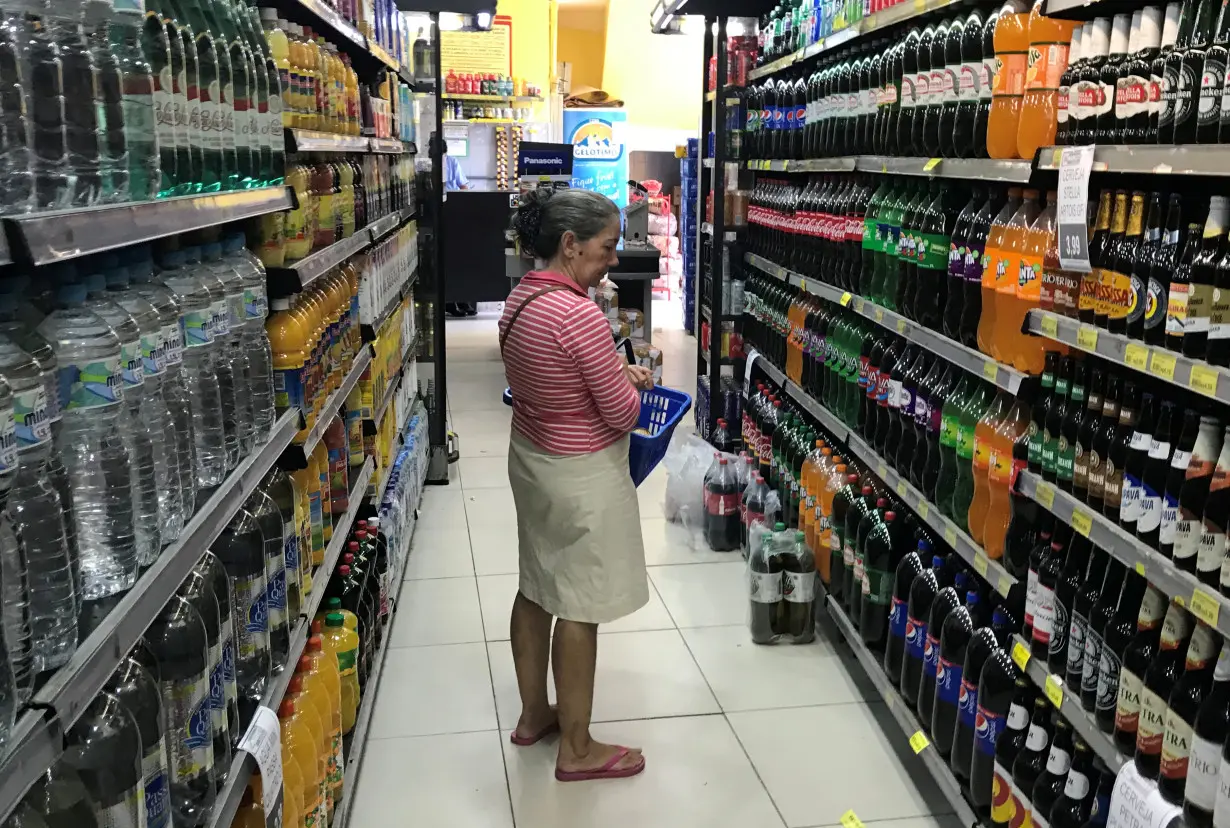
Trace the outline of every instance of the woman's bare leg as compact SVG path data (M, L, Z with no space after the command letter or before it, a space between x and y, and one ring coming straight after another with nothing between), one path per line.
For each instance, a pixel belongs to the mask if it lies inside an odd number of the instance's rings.
M561 619L556 622L553 640L552 659L557 695L561 737L557 765L562 771L578 771L593 770L604 766L620 748L592 740L589 731L592 707L596 659L597 625ZM633 748L615 767L620 768L632 767L640 761L641 751Z
M516 730L518 737L530 738L540 733L556 719L556 713L549 705L547 690L547 673L549 660L552 616L518 591L512 610L510 625L511 646L522 705L522 711Z

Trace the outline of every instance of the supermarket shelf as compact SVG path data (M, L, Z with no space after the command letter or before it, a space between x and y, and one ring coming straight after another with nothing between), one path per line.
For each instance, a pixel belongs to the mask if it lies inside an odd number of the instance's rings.
M361 324L362 337L365 342L374 342L380 329L417 283L418 279L418 270L416 266L410 277L393 297L372 323L368 324Z
M352 367L340 386L329 398L322 409L317 421L301 443L295 442L294 446L299 456L294 459L295 468L302 468L301 462L306 463L306 457L310 456L323 436L331 421L341 408L350 392L356 385L373 360L372 348L365 344L356 358Z
M1061 700L1057 707L1076 732L1108 766L1115 774L1126 760L1118 750L1112 738L1101 730L1076 698L1068 695L1068 688L1061 677L1049 673L1043 661L1030 657L1030 644L1019 635L1013 635L1012 658L1019 665L1025 661L1024 672L1037 687L1043 690L1054 705L1056 697Z
M859 156L845 156L841 157L798 160L749 160L745 164L749 170L781 172L798 172L802 173L825 172L853 172L856 168Z
M881 667L880 660L865 644L836 600L828 596L825 606L839 632L845 639L853 654L881 697L904 737L912 743L920 736L925 745L919 749L912 748L952 808L958 822L965 826L978 825L978 820L962 792L962 786L950 770L948 763L925 737L926 731L914 713L891 683Z
M1027 319L1029 331L1149 375L1169 383L1230 404L1230 369L1211 365L1203 361L1190 358L1164 348L1154 346L1080 322L1074 319L1039 310L1031 310Z
M360 32L327 3L322 0L297 0L298 4L326 24L336 33L364 51L368 51L368 44L364 35Z
M1031 162L1026 160L958 159L859 155L828 158L793 160L752 160L745 162L749 170L808 173L861 171L865 172L1014 183L1028 183L1033 171Z
M1034 472L1024 471L1018 475L1018 492L1031 498L1092 542L1146 578L1157 588L1187 607L1196 616L1219 631L1223 636L1230 635L1230 601L1218 593L1216 588L1201 583L1194 574L1177 570L1172 561L1146 545L1111 521L1066 493L1043 481Z
M333 538L325 553L324 563L313 572L314 590L305 598L301 616L297 620L291 636L287 659L280 672L272 675L260 704L275 711L284 696L309 637L311 623L323 601L328 575L335 567L364 498L365 491L374 470L374 460L369 457L361 468L350 490L348 511L334 526ZM229 828L239 808L250 778L258 770L256 762L251 755L242 750L236 752L227 778L210 815L210 828Z
M728 229L724 232L724 240L727 242L733 242L737 240L737 231L745 228L741 227L736 230ZM713 225L709 222L702 222L701 227L702 233L709 236L713 236Z
M35 694L33 703L54 709L62 728L66 731L78 718L110 678L116 667L143 635L170 597L176 593L185 578L289 445L300 426L300 415L298 409L285 412L276 422L269 440L250 454L214 491L185 527L177 542L163 550L155 564L142 574L134 587L122 597L98 627L82 641L68 663L57 671L48 683Z
M369 141L369 150L371 153L384 154L394 154L413 153L413 150L409 149L407 144L403 143L400 139L392 138L370 138Z
M1230 176L1230 160L1223 145L1099 145L1095 147L1093 171L1144 174L1202 176ZM1037 155L1037 170L1058 170L1061 147L1042 147ZM1063 8L1074 8L1087 5L1087 2L1069 2L1063 1ZM1055 7L1055 0L1049 0L1048 6Z
M293 264L282 267L272 267L267 269L270 293L273 297L296 293L307 287L330 270L345 261L371 244L372 238L369 228L362 228L350 236L318 250Z
M167 236L248 219L265 214L291 209L295 203L291 188L278 186L71 210L56 211L6 218L6 223L14 260L28 265L41 265L150 241Z
M744 257L747 263L768 274L820 297L847 307L882 326L920 345L967 371L975 374L1014 394L1018 393L1022 381L1027 375L916 323L863 298L781 267L763 257L749 253Z
M370 232L371 240L374 242L378 241L400 226L403 221L403 214L400 210L388 214L380 218L368 225L365 229Z
M290 129L285 131L287 138L287 152L318 152L363 153L370 151L370 139L362 136L353 136L299 129Z
M59 723L47 718L45 711L29 710L19 716L9 738L9 750L0 759L0 819L6 819L32 786L63 753L63 735Z
M396 73L400 71L400 63L386 50L378 43L373 42L369 39L367 42L368 51L378 60L394 71Z
M535 103L542 102L544 98L536 96L513 96L472 94L446 93L441 97L445 100L451 100L471 102L516 103Z

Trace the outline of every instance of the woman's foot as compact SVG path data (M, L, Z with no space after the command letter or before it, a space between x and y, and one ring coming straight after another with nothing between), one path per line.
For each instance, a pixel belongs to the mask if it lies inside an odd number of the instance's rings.
M580 781L585 779L620 778L634 775L644 769L645 761L642 751L638 748L630 748L589 740L587 751L579 753L565 741L561 741L557 762L556 777L562 781Z
M539 712L531 712L523 711L516 728L510 738L513 744L520 746L527 746L535 744L543 738L559 730L558 712L554 706L550 706Z

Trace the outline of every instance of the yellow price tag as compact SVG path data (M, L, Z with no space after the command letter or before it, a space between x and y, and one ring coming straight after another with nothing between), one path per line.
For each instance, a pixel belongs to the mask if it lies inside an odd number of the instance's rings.
M1043 335L1052 339L1058 339L1058 322L1056 317L1050 314L1043 314L1041 321L1041 330Z
M1012 659L1019 669L1024 672L1031 657L1031 652L1022 642L1016 641L1013 646L1011 653Z
M1063 699L1063 680L1053 675L1048 674L1044 685L1044 691L1047 697L1056 708L1061 708Z
M907 327L907 321L903 318L899 318L896 323L896 329L899 334L905 334Z
M929 515L929 502L925 501L920 501L917 508L917 512L920 518L926 520Z
M944 528L943 535L945 540L949 546L955 546L957 541L955 529L949 525Z
M1060 164L1062 156L1062 149L1059 147L1055 147L1052 152L1052 157L1051 162L1052 166L1058 168Z
M873 316L877 323L883 323L884 313L883 308L877 307L874 309Z
M986 555L980 552L975 555L973 563L974 568L981 576L986 577L989 565L989 561Z
M855 814L853 810L846 811L839 820L843 828L864 828L864 824Z
M1145 371L1147 367L1149 353L1149 349L1143 346L1134 343L1130 343L1125 346L1124 361L1128 366L1138 370Z
M983 374L986 379L992 382L996 382L999 367L997 363L986 361L983 365Z
M940 165L942 158L931 158L923 165L923 172L930 172ZM924 4L925 6L925 0L923 0Z
M914 0L914 11L920 13L926 11L928 6L927 0Z
M1091 351L1096 351L1096 346L1098 337L1098 333L1097 329L1086 325L1082 325L1078 328L1077 337L1077 346L1083 349Z
M1167 381L1173 381L1176 364L1176 357L1154 350L1150 362L1150 372L1154 375Z
M1189 386L1193 389L1209 396L1216 396L1219 373L1215 370L1199 365L1193 365L1189 379Z
M1008 597L1012 586L1012 578L1006 572L1000 575L997 585L997 590L1003 597Z
M843 293L840 299L840 303L843 307L848 306L850 302L852 297L851 293L847 291Z
M1134 568L1137 574L1142 576L1146 576L1146 571L1145 567L1143 563L1138 561L1135 564Z
M907 493L907 488L906 484L904 480L898 480L896 487L896 491L899 496L904 498Z
M860 299L855 303L855 311L861 315L865 313L865 304L864 300Z
M877 466L877 473L878 477L882 480L887 476L887 471L885 463L881 462Z
M1200 588L1194 588L1190 605L1190 610L1197 618L1210 626L1216 627L1219 611L1219 602L1209 594Z
M909 740L909 744L916 754L920 753L930 745L928 738L921 730L914 733Z
M1092 527L1092 518L1090 514L1080 509L1074 509L1071 518L1071 525L1080 534L1088 538Z
M1034 499L1041 505L1048 510L1053 509L1055 490L1049 483L1039 482L1036 487Z

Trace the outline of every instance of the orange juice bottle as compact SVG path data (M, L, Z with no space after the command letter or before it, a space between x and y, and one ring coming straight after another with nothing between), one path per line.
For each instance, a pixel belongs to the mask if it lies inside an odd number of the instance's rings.
M359 636L353 631L345 627L342 613L329 613L326 618L322 639L322 648L336 660L341 683L343 733L349 733L355 725L359 701L359 692L357 670L357 658L359 650Z
M314 661L306 653L298 660L293 680L301 681L303 689L301 697L307 700L321 726L322 748L326 766L327 795L331 812L341 800L343 769L340 709L331 708L331 698L323 677L320 673L313 670Z
M1053 189L1047 193L1046 206L1037 216L1029 228L1024 249L1020 261L1014 296L1006 301L1008 312L999 327L1005 344L1004 362L1010 362L1019 370L1036 375L1041 373L1048 339L1021 332L1028 311L1039 306L1046 250L1055 242L1057 194Z
M1068 65L1076 22L1042 15L1043 0L1036 0L1029 14L1029 45L1022 103L1017 132L1017 156L1032 160L1038 147L1054 145L1058 118L1057 109L1060 80Z
M326 828L328 822L324 793L323 765L316 754L311 733L305 720L297 713L295 703L290 699L284 699L279 707L278 713L281 729L282 751L284 758L289 754L299 771L301 778L300 788L303 805L303 828Z
M311 738L318 765L318 772L322 781L326 812L330 821L335 805L332 788L329 784L329 762L331 755L329 738L325 723L320 716L315 701L307 694L302 678L296 674L290 680L285 697L295 704L295 716L304 721Z
M990 158L1005 159L1017 157L1017 135L1021 112L1030 43L1029 28L1029 15L1022 0L1009 0L1001 7L993 35L993 44L998 68L992 81L992 100L987 123L987 151Z
M310 467L319 479L319 489L321 497L322 531L323 546L328 545L332 538L333 531L331 501L332 497L327 449L322 439L316 445L309 460ZM322 546L320 560L314 560L315 565L323 564L323 550Z
M1004 234L1008 223L1020 205L1023 191L1018 187L1009 187L1008 192L1008 199L992 222L984 248L983 257L984 264L981 281L981 308L977 332L977 346L984 354L991 354L992 339L995 329L995 303L997 264L1001 256Z
M261 784L259 775L254 775L250 780L242 796L240 805L231 823L231 828L265 828L266 822L265 812L261 801ZM295 823L286 821L286 806L284 803L283 814L283 824L294 825Z
M1024 459L1018 461L1013 458L1013 450L1017 440L1026 439L1030 422L1030 404L1023 396L1015 399L992 436L988 475L989 493L983 535L983 547L991 559L1001 559L1004 553L1006 533L1012 516L1011 503L1011 492L1016 475L1027 464Z
M1002 238L999 243L998 258L991 263L995 270L995 294L993 298L995 322L988 336L992 357L1004 363L1010 359L1004 348L1012 341L1005 332L1011 302L1015 300L1015 288L1020 272L1021 256L1025 249L1029 228L1039 212L1039 191L1032 189L1023 190L1022 202L1005 227Z
M319 630L324 628L319 622L313 622L312 635L309 639L305 650L305 654L300 660L300 670L306 664L312 675L324 691L332 738L333 765L337 770L337 778L331 778L330 782L334 787L334 801L341 801L344 787L344 771L340 677L337 669L330 669L323 650L322 640Z
M1013 396L1005 390L1001 390L979 420L975 426L973 464L973 496L966 516L969 535L979 544L983 543L986 515L989 503L989 472L991 451L995 432L1013 402Z
M290 311L290 301L284 298L270 300L271 313L266 323L267 334L272 354L275 390L275 406L280 412L293 407L306 413L305 387L307 358L304 352L307 342L305 333ZM301 439L306 437L307 429L307 425L297 436Z

